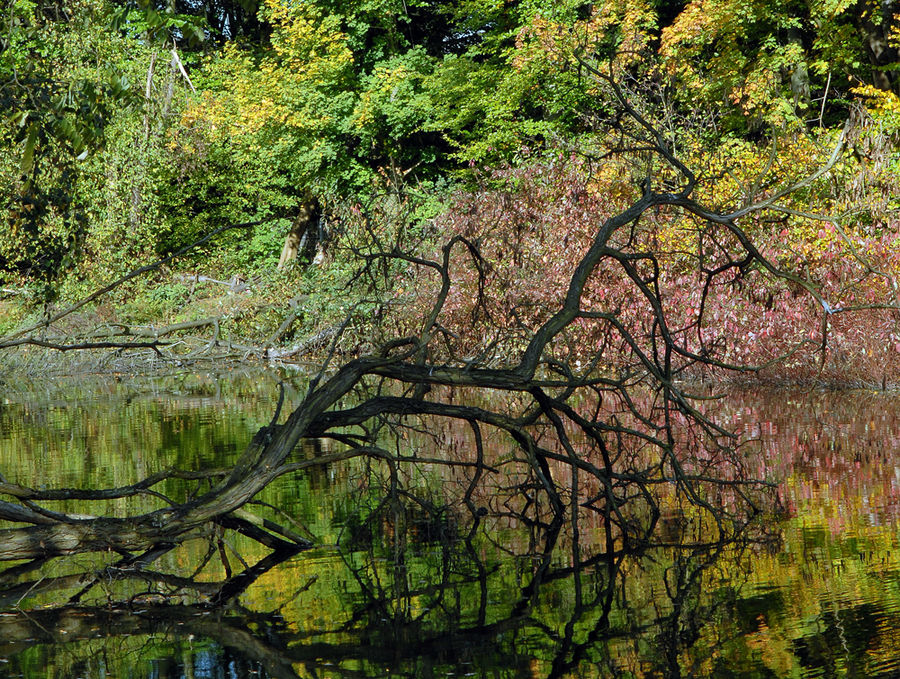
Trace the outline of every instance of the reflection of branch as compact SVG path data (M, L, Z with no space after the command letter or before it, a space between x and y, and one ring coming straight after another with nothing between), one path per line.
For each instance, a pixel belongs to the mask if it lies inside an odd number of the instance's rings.
M243 571L221 582L198 580L194 577L183 577L163 572L147 570L147 566L172 549L172 546L162 546L138 557L126 557L116 563L91 573L80 573L52 578L44 577L32 582L25 582L0 590L0 607L17 606L24 598L37 596L51 591L60 592L78 587L77 592L69 598L70 605L81 601L89 590L99 583L132 580L141 581L153 586L154 590L143 593L142 598L156 600L177 600L187 595L216 607L236 598L262 575L304 549L307 545L280 543L273 552L254 565L246 567ZM5 576L14 574L8 571L1 574L4 580L10 580Z
M687 566L699 560L700 566L686 568L687 579L678 579L672 594L676 609L651 621L614 623L611 615L617 592L624 592L623 575L643 572L641 568L623 568L627 560L641 558L633 552L591 555L568 566L557 567L564 523L559 522L542 533L538 548L516 557L527 560L532 574L506 609L492 608L491 622L486 623L486 605L496 587L508 587L505 581L488 582L504 570L485 566L483 552L467 541L445 545L429 580L410 589L405 568L399 568L397 581L379 581L378 588L367 588L362 571L382 560L372 551L369 563L351 569L369 599L359 602L348 624L332 629L317 626L299 631L284 625L279 615L246 613L240 617L213 612L205 605L164 604L159 601L176 601L181 592L191 591L215 605L236 598L254 579L286 558L275 553L223 583L202 582L129 567L106 569L105 574L141 580L170 588L170 592L148 593L132 602L140 607L66 607L0 616L0 655L9 658L37 644L72 643L96 637L99 628L108 636L165 634L170 639L206 638L235 653L238 659L259 663L271 677L295 677L293 666L302 663L308 668L344 667L348 661L363 662L366 674L404 665L451 663L463 648L467 657L482 658L486 667L516 667L531 660L531 654L514 645L523 633L541 640L540 646L553 658L550 677L564 677L600 644L659 630L660 652L665 659L683 647L684 639L668 633L680 621L695 618L696 600L682 595L685 583L694 588L703 570L717 561L732 542L719 541L712 550L692 549L676 561ZM572 588L589 572L592 585L566 616L564 630L541 619L543 591L572 579ZM7 598L43 587L42 591L81 585L81 576L75 575L45 583L27 583L5 593ZM458 597L445 595L477 582L481 600L459 608ZM471 562L468 576L461 557ZM649 543L641 546L640 554L653 547ZM438 604L444 597L451 602L449 606ZM407 606L408 601L420 602L418 607Z
M259 616L256 621L263 634L254 633L240 618L211 615L208 608L199 606L161 605L148 602L141 605L140 612L119 608L101 608L69 607L0 616L0 656L9 658L39 644L75 643L96 638L98 629L108 630L110 636L130 636L163 634L175 638L208 638L216 641L226 648L233 649L245 658L260 663L269 676L285 679L296 677L289 654L266 639L265 632L278 626L278 620Z
M60 489L35 489L8 482L0 476L0 493L8 495L22 500L43 501L74 500L106 500L123 498L141 494L163 481L168 479L199 480L214 479L225 475L226 471L213 469L198 471L179 470L170 468L161 470L134 484L117 488L103 489L64 488ZM8 520L28 520L8 518Z

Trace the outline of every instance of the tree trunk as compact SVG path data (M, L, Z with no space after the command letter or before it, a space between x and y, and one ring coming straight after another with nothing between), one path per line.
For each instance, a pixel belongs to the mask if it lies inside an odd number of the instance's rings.
M899 57L898 50L891 44L890 37L896 24L895 15L897 8L897 3L893 0L889 0L879 3L864 0L857 5L857 28L861 32L863 45L873 69L873 83L877 88L887 91L893 90L895 83L888 69L897 63Z
M300 207L291 229L286 238L278 265L278 270L283 270L288 263L297 259L301 252L311 248L317 239L315 225L317 214L317 207L314 200L310 200L303 203Z
M284 424L277 424L282 402L280 402L270 425L260 429L227 476L207 493L189 502L129 518L79 517L41 510L41 520L28 515L28 508L15 507L15 514L6 514L3 518L16 521L24 520L38 525L0 530L0 561L39 559L83 553L112 551L122 553L141 552L160 545L176 544L207 535L214 526L229 514L239 509L276 478L288 472L329 461L329 455L285 466L286 459L319 418L373 369L394 359L364 358L349 362L324 384L311 391L300 407L292 413ZM7 494L22 500L65 499L109 497L109 493L73 490L39 491L7 483L0 478L0 488ZM247 525L245 520L238 529L270 547L277 548L272 536ZM111 492L120 497L130 495L135 488L150 486L140 484ZM345 459L358 453L339 453L334 459Z
M810 83L807 63L804 58L795 63L790 79L794 105L795 109L802 105L807 106L810 101ZM795 28L791 28L788 32L788 41L792 44L798 46L802 51L803 47L803 42L801 32Z

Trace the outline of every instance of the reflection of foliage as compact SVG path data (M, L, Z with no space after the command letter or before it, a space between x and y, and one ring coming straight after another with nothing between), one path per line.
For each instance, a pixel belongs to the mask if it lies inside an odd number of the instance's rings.
M98 649L98 642L87 641L99 625L113 635L101 646L109 657L107 671L116 665L119 654L134 651L127 643L110 656L110 643L120 634L151 640L141 653L146 657L183 654L181 661L191 663L211 651L219 664L232 658L277 676L295 676L289 668L300 663L309 672L323 671L328 677L360 672L364 676L422 675L423 671L439 673L465 667L479 674L500 671L500 676L517 676L528 667L538 676L563 676L596 665L611 673L630 670L633 659L619 645L638 631L644 636L655 630L659 666L664 668L695 640L677 631L682 625L701 625L721 603L698 596L705 573L721 558L735 551L727 545L674 554L669 566L634 572L631 555L609 560L595 557L571 561L571 555L590 548L562 535L560 526L541 532L536 544L529 540L507 544L510 553L498 562L492 550L485 551L478 515L462 519L469 537L447 536L414 558L401 548L392 560L374 553L347 554L348 577L358 585L340 614L327 602L329 617L306 615L311 625L298 628L283 624L278 614L213 615L196 606L141 603L140 610L66 607L3 618L3 650L19 668L27 668L30 661L19 650L30 645L61 642L50 630L66 630L65 641L74 659ZM619 590L639 596L645 586L631 581L661 577L672 584L669 604L655 598L656 612L635 619L621 618ZM393 532L393 543L413 546L413 535ZM183 641L191 635L197 646L189 651ZM664 564L664 553L650 552Z
M502 676L652 676L790 675L818 667L839 669L851 661L872 669L893 661L900 552L895 548L896 500L890 454L899 438L890 397L769 391L709 402L707 414L759 441L752 459L764 454L785 481L780 491L788 517L778 541L701 545L710 535L673 513L664 517L645 549L609 560L603 556L603 531L583 507L576 544L569 524L550 531L511 511L478 510L508 506L500 493L519 493L516 485L496 478L484 496L474 496L474 514L458 501L468 486L449 471L402 474L398 501L379 505L391 476L365 460L325 467L270 489L266 497L310 526L324 545L261 575L231 612L214 612L186 602L160 606L145 595L127 609L107 605L108 598L150 590L148 581L104 586L78 607L32 608L59 599L61 590L40 590L58 577L73 577L63 599L84 588L79 569L45 567L39 573L15 571L0 576L9 604L17 602L27 615L4 615L0 653L24 674L53 660L61 677L72 667L127 666L139 677L164 666L234 666L286 677L315 671L321 676L441 675L450 671ZM52 432L47 468L78 484L88 469L72 476L65 466L80 463L63 432L70 427L78 440L87 426L99 470L112 470L114 483L127 483L136 472L115 459L122 447L154 449L165 431L167 463L188 466L210 446L224 456L248 433L229 429L231 420L265 421L271 406L269 392L256 406L258 379L219 382L190 376L158 386L147 395L132 382L84 385L95 420L59 406L74 401L59 385L41 386L41 399L12 396L2 428L7 437L4 472L22 449L24 428ZM465 431L429 427L400 444L426 460L438 448L452 457L473 445ZM200 541L159 559L156 563L188 576L203 558L206 545ZM262 550L247 540L228 540L250 564L262 557ZM509 449L500 437L485 442L486 461L497 463ZM122 419L112 426L97 392L109 392L102 402L120 403ZM224 397L244 404L227 418L216 417ZM223 568L210 563L207 581L213 587L224 578ZM348 525L366 526L370 539L353 542ZM72 502L68 511L85 511L86 505Z
M5 210L11 227L0 239L0 265L21 276L45 279L45 293L70 296L153 253L168 252L230 222L259 221L252 236L233 232L217 242L224 253L178 264L208 275L261 273L274 267L280 242L314 197L322 207L329 256L321 267L271 276L258 285L269 303L308 293L313 299L294 329L311 337L362 297L361 318L407 296L409 285L398 265L370 295L342 288L356 274L367 244L348 213L368 210L374 231L396 231L392 244L422 256L441 227L484 236L491 273L506 289L487 290L490 303L502 309L512 289L530 293L545 263L552 274L571 264L571 243L585 237L585 218L598 220L657 171L663 184L675 179L638 144L625 162L613 152L626 130L610 92L590 72L602 64L699 177L693 195L722 212L768 198L793 180L820 167L849 113L848 149L829 175L786 196L777 209L762 211L745 228L781 266L830 293L854 292L830 307L880 306L892 291L896 259L897 96L890 88L895 17L872 2L779 3L696 0L681 7L635 0L596 4L524 1L503 8L486 0L403 3L395 0L225 3L205 5L213 42L207 55L173 53L167 72L163 49L151 36L202 34L201 5L178 3L168 13L159 2L118 13L114 28L106 2L88 0L73 4L12 2L9 10L21 23L5 45L0 68L17 70L48 105L29 105L12 84L3 91L15 111L1 141L9 151L0 171L10 188ZM703 340L712 349L728 344L729 360L769 361L783 344L799 350L789 367L798 378L825 375L872 382L895 377L874 374L899 339L888 313L871 314L871 328L833 318L833 351L816 370L811 329L822 324L816 303L796 302L796 285L762 280L749 265L714 289L723 307ZM687 275L686 262L734 245L717 241L705 222L662 211L640 245L656 248L669 277L668 302L690 331L702 277ZM48 175L23 194L19 160L30 147ZM413 201L397 225L388 214L391 201ZM522 322L532 322L544 300L526 299ZM869 49L880 34L885 51L868 70ZM262 318L243 327L277 330L279 322ZM521 210L521 205L541 200L558 210ZM468 198L452 201L453 185L474 189ZM478 163L514 164L485 172ZM347 340L343 349L355 350L366 341ZM485 212L465 223L465 209ZM480 228L492 212L492 234ZM68 84L62 113L54 109ZM98 149L75 163L80 149ZM73 274L59 289L60 270ZM146 307L165 314L167 304ZM853 344L868 341L865 355ZM448 214L431 221L449 203Z

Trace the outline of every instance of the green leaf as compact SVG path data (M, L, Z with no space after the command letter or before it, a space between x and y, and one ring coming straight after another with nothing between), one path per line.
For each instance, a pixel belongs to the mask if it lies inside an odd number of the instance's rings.
M32 169L34 162L34 153L39 130L37 122L32 122L29 127L22 156L20 162L20 174L27 175Z
M9 117L9 121L10 125L15 126L20 128L24 127L28 120L29 111L16 111Z

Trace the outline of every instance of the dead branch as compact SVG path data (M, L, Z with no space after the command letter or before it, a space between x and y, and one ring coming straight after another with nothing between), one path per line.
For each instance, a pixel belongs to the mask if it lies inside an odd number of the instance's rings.
M244 223L228 225L212 231L196 241L161 259L133 270L112 282L104 286L73 304L48 316L37 323L18 330L0 339L0 347L11 346L11 342L43 328L48 328L54 323L71 314L103 296L127 282L159 268L169 263L227 231L242 228L249 228L259 225L262 221L253 221Z
M771 199L727 213L718 213L690 197L697 178L676 156L667 140L631 106L614 81L595 70L613 89L623 115L633 127L622 133L624 151L638 147L660 159L677 177L678 191L657 190L650 177L633 203L595 225L590 242L569 276L564 294L533 327L521 321L512 330L520 351L491 356L500 339L492 338L476 356L463 358L442 323L459 266L471 266L477 281L477 305L484 306L487 263L479 242L462 236L451 237L433 259L375 240L360 252L369 276L398 264L420 272L434 293L410 336L389 336L372 352L331 368L345 323L285 352L218 341L218 318L157 328L109 327L109 336L153 337L153 342L84 342L83 347L148 348L160 353L162 335L213 324L216 335L193 354L217 351L287 357L315 344L330 345L328 357L299 404L281 425L277 415L259 431L230 469L216 473L214 486L197 497L136 516L83 518L51 512L36 503L57 499L105 500L153 491L151 486L176 474L170 469L128 486L102 490L38 490L2 483L0 492L15 501L0 505L0 516L32 525L0 531L0 560L39 559L107 550L128 556L195 539L210 540L209 557L218 550L227 572L230 568L223 529L238 531L276 552L308 545L298 534L246 511L246 506L274 479L316 466L364 456L384 469L384 498L376 512L412 496L404 484L404 468L423 463L451 466L470 475L464 484L466 505L472 510L476 488L500 470L514 470L512 517L556 529L567 517L577 538L579 513L584 507L603 516L608 558L647 543L660 518L663 494L675 505L689 504L722 540L743 528L759 510L756 492L767 488L742 474L734 437L705 412L677 377L690 366L747 369L725 363L707 350L695 351L681 341L684 329L672 326L660 284L660 258L635 246L633 232L647 213L664 207L693 215L736 240L741 251L724 265L703 269L708 281L753 261L770 275L796 282L825 305L813 286L764 257L739 221L774 204ZM472 456L464 460L431 455L424 459L384 445L384 439L399 432L425 433L433 424L459 425L474 436ZM641 325L624 321L621 307L593 310L587 296L591 279L605 266L630 284L649 319ZM577 323L595 323L604 336L584 370L556 352ZM172 258L134 272L45 321L0 340L0 346L51 341L29 336L116 286ZM302 441L328 437L341 448L300 462L290 458ZM508 440L510 454L500 460L487 460L482 441L488 430ZM841 147L817 174L776 193L776 199L813 181L832 167ZM617 349L628 357L621 369L605 371L608 353ZM276 341L293 321L294 311L266 345ZM243 582L234 580L225 599Z

